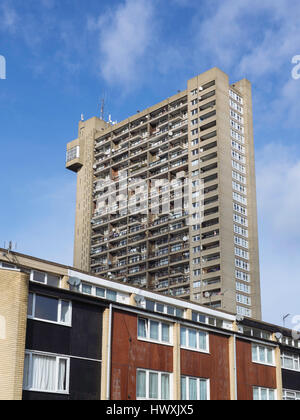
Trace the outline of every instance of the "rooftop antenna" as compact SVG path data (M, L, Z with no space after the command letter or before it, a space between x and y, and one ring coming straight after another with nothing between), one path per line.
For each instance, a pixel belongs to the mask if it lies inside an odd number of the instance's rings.
M101 100L101 104L100 117L103 121L104 119L104 112L105 104L105 100L103 97Z
M286 319L291 315L289 314L285 314L287 315L283 316L282 321L283 319L283 325L285 328L286 323Z

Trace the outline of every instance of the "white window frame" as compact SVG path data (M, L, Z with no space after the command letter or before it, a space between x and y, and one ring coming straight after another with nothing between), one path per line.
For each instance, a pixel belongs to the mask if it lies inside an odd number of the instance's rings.
M282 369L294 371L299 372L300 370L300 355L293 354L284 352L281 355L281 363ZM289 368L285 366L284 365L284 359L288 359L292 360L293 364L293 368ZM297 363L298 367L297 369L296 365Z
M180 345L181 349L192 351L200 353L204 353L208 354L210 352L209 343L209 333L206 331L200 329L190 328L184 325L180 325ZM190 347L189 344L189 331L197 332L196 333L196 348ZM200 346L199 333L201 333L205 334L206 338L205 343L206 341L206 348L201 350ZM186 330L185 335L185 340L186 344L184 346L181 342L181 332L182 328Z
M61 288L61 284L62 276L61 276L57 274L48 273L43 271L37 270L31 270L30 275L30 281L31 281L38 284L43 284L48 285L48 276L54 276L59 278L58 288ZM39 282L35 280L34 279L34 275L35 271L37 273L43 274L45 279L45 281L43 282ZM51 287L53 287L52 285Z
M138 368L136 372L136 400L162 400L162 398L161 393L162 395L161 389L162 375L168 375L169 377L169 396L171 401L173 398L173 374L169 372L164 372L151 370L140 368ZM138 397L138 392L137 388L138 382L137 380L138 372L144 372L146 375L146 396L144 397ZM158 398L151 398L149 397L150 391L150 374L157 374L158 376Z
M171 346L173 346L173 326L171 323L152 318L148 318L141 316L140 315L137 319L137 337L139 341L143 341L150 342L162 345ZM158 323L158 340L156 340L150 337L150 326L151 322L155 322ZM142 320L146 322L146 337L143 337L139 336L139 321ZM169 329L169 341L167 342L163 341L162 330L162 326L164 325L168 325Z
M31 386L25 387L23 383L23 390L26 391L43 393L58 394L65 395L69 395L70 391L69 392L70 382L70 357L63 356L58 354L49 353L45 353L36 351L26 350L25 352L25 356L28 355L29 357L29 368L28 370L29 374L29 378L28 383L31 384L32 382L32 359L34 355L54 358L56 359L56 383L57 389L54 391L36 389ZM66 391L58 390L58 382L59 362L61 360L66 360Z
M86 282L82 282L80 286L80 292L85 295L90 296L94 296L100 299L103 299L110 300L113 302L118 302L118 292L115 290L109 289L105 287L103 287L99 285L90 284ZM107 297L107 292L112 292L116 294L116 300L112 300L108 298ZM87 293L83 291L83 286L86 286L91 287L91 293ZM96 294L97 289L101 289L104 290L104 296L100 296Z
M265 365L270 366L275 366L275 359L274 348L265 346L264 345L256 344L252 343L251 351L252 355L252 361L253 363ZM260 348L263 348L264 350L264 361L260 361ZM272 350L272 363L268 362L268 351ZM257 361L253 356L254 352L254 348L256 352L256 357Z
M274 401L278 400L277 399L277 391L278 390L269 388L254 386L253 389L253 400L254 398L254 391L255 389L258 390L259 396L259 401L262 401L261 395L263 390L267 391L267 396L268 396L267 400L270 401L271 401L270 396L270 391L273 391L274 393ZM273 399L272 400L273 402Z
M70 301L66 299L61 299L51 296L49 296L37 293L30 292L29 295L30 293L33 297L32 306L32 312L31 314L27 314L27 318L29 319L47 323L59 325L68 327L72 327L72 301ZM53 321L36 317L35 315L36 303L36 297L37 295L43 297L57 300L58 302L57 313L57 317L58 321ZM68 302L69 304L69 315L68 320L69 321L65 322L60 321L62 312L61 313L62 306L62 302Z
M291 390L283 389L283 400L300 400L300 391ZM291 395L290 396L287 394L292 394L294 398L291 398Z
M181 379L180 384L180 389L181 401L182 399L182 382L181 382L184 378L186 381L186 399L184 400L191 400L189 393L189 381L190 379L195 380L197 380L197 400L195 401L200 401L200 383L201 381L205 381L206 383L206 391L207 397L206 401L209 401L210 399L210 380L206 378L201 378L193 377L182 375L180 379Z

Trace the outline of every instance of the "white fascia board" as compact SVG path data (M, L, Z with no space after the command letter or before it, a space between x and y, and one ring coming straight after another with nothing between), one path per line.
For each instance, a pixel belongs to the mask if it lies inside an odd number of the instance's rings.
M105 279L101 279L97 277L91 275L85 274L69 269L68 272L69 277L76 277L85 282L90 283L111 289L117 292L121 292L129 295L134 294L144 297L159 303L163 303L167 305L174 306L184 310L189 309L193 311L200 312L207 316L211 316L232 322L236 321L236 317L232 315L201 306L188 301L184 302L174 298L162 295L158 295L157 293L142 289L136 288L127 284L116 283L112 281Z

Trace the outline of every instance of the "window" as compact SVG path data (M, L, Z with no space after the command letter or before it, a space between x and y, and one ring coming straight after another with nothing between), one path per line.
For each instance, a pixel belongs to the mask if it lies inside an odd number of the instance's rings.
M171 325L166 323L150 319L138 318L138 338L140 339L158 342L165 344L172 344L172 329Z
M209 381L210 380L206 379L187 377L183 377L182 375L181 380L181 399L184 400L189 400L193 401L200 400L209 400Z
M236 277L237 279L242 280L248 282L252 281L251 280L251 276L250 275L245 273L238 270L235 271Z
M271 348L260 345L252 344L252 360L253 362L271 365L275 364L274 363L274 350Z
M136 381L137 385L136 396L137 400L171 400L171 383L172 375L168 373L138 369L137 372L137 379Z
M184 318L184 310L176 307L164 305L157 302L156 302L146 299L146 309L155 312L165 313L166 314L176 316L180 318Z
M237 307L237 314L248 317L250 317L251 319L252 315L252 310L249 309L244 307L238 306Z
M281 356L281 360L282 368L285 369L297 371L300 371L300 356L295 354L294 355L292 354L283 353Z
M32 270L30 280L36 282L46 284L53 287L60 287L60 276L55 275L47 273L34 270Z
M80 287L81 287L81 292L85 294L91 295L109 300L113 301L117 301L117 292L116 292L112 290L85 283L82 283Z
M208 352L209 350L208 339L209 337L207 332L192 329L184 327L181 327L181 347L186 349L199 351Z
M18 267L16 265L4 262L0 262L0 268L5 269L14 270L18 270Z
M273 389L264 388L258 387L254 387L253 390L253 400L276 400L276 391Z
M242 292L246 293L251 294L251 287L242 283L236 282L236 290Z
M239 259L235 259L235 266L239 268L241 268L247 271L250 271L250 264L246 262Z
M300 393L299 391L283 390L283 400L287 400L285 401L292 400L300 400Z
M28 318L50 322L56 323L68 326L71 326L72 314L72 305L70 301L61 300L56 298L35 294L29 292L28 305Z
M79 146L75 146L67 151L66 157L66 161L67 163L77 158L79 158L80 154L80 150Z
M238 303L246 305L251 306L251 298L247 296L239 294L236 295L236 300Z
M60 393L65 394L69 392L69 374L70 362L69 358L51 355L46 355L33 352L26 352L25 355L23 389L29 391L41 392Z

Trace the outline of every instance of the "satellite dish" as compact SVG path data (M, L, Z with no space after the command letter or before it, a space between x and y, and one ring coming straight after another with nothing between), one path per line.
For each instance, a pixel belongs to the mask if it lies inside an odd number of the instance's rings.
M75 277L70 277L68 281L68 284L73 287L79 287L81 284L81 280L79 278Z
M244 317L240 315L236 315L236 321L238 322L242 322L244 319Z
M183 237L183 241L186 241L184 242L188 241L188 237L184 236L186 237Z
M283 334L279 332L277 332L276 334L275 332L275 336L277 340L281 340L283 338Z
M205 298L209 298L211 296L209 292L205 292L204 295Z
M137 304L137 305L141 305L144 300L144 297L137 295L134 297L134 299Z

